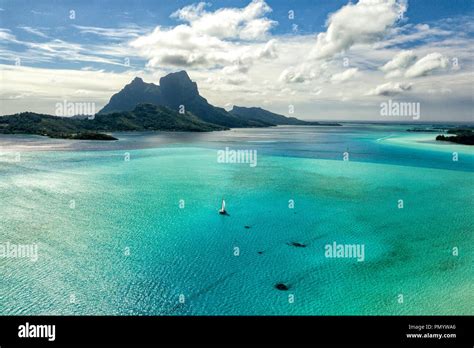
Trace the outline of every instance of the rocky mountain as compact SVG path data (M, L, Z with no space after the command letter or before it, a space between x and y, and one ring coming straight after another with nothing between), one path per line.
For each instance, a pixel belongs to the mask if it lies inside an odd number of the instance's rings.
M132 82L128 84L118 93L113 95L107 105L99 111L99 114L103 114L115 112L127 111L131 111L139 104L144 104L148 103L158 105L162 105L161 91L160 87L152 83L149 84L144 82L140 77L136 77Z
M183 110L192 113L203 121L226 127L256 127L267 126L266 124L256 121L249 121L243 120L227 112L222 108L216 107L208 103L206 99L199 94L197 84L190 79L186 71L182 71L169 74L160 79L159 86L152 83L146 83L140 78L136 78L119 92L113 95L108 103L103 109L99 111L99 114L105 114L118 111L131 111L136 105L146 103L165 106L177 111Z
M212 105L203 97L199 93L197 84L190 79L186 71L180 71L175 73L171 73L161 78L158 85L151 83L145 83L141 78L137 77L120 91L112 96L109 102L103 109L99 111L99 114L106 114L116 112L130 111L134 109L136 105L146 103L165 106L177 111L184 110L193 114L197 117L205 122L232 128L247 127L265 127L279 125L340 125L336 124L303 121L293 117L288 117L271 112L258 107L240 107L236 106L229 112L222 108L216 107Z

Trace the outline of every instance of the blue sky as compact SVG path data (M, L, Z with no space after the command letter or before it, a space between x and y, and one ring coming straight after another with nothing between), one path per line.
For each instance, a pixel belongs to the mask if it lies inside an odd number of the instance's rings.
M295 0L211 1L204 3L189 1L14 1L0 0L0 54L2 115L27 110L51 113L55 101L65 99L94 101L100 109L112 94L139 74L147 81L157 83L160 77L169 72L185 69L198 84L202 94L216 105L227 107L234 105L261 106L286 115L293 105L297 117L309 119L381 119L378 106L388 98L421 103L424 120L472 120L473 44L473 0L363 0L359 1L325 0ZM289 11L293 11L295 18L289 18Z

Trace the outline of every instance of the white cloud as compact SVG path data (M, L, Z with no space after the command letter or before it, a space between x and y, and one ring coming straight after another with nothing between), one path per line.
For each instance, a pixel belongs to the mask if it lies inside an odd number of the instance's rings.
M236 64L229 66L227 66L222 69L222 73L226 75L243 74L247 73L249 69L249 66L241 62L237 62Z
M391 77L395 77L402 76L405 69L406 69L416 61L417 57L415 53L411 49L406 51L402 51L396 55L393 59L386 63L381 69L384 72L386 72L386 76L387 78Z
M119 28L107 28L86 26L74 25L75 28L79 29L80 33L85 34L89 34L109 39L110 40L117 40L130 39L138 37L147 31L143 28L132 26L125 27Z
M453 34L453 31L435 27L431 27L427 24L407 24L401 27L392 28L388 37L384 40L376 43L375 46L377 48L389 47L413 42L418 41L418 42L422 41L433 40L433 38L437 38L438 40Z
M214 78L209 78L208 82L216 84L216 83L232 85L236 85L236 86L245 84L245 83L249 82L249 77L243 74L238 75L225 76L221 76Z
M368 92L367 95L372 96L379 96L381 95L386 96L390 96L402 93L411 89L412 85L408 83L399 83L389 82L384 84L383 84L376 87Z
M348 80L354 77L358 72L358 68L350 68L340 73L334 74L331 78L331 82L338 83L340 83Z
M255 60L263 58L272 59L276 57L275 40L262 41L276 22L263 16L272 10L263 0L254 0L244 8L223 8L213 12L205 11L207 4L201 3L187 6L173 13L171 16L187 23L168 28L156 27L150 34L141 36L131 42L131 46L148 61L147 67L154 68L166 65L185 67L198 67L213 68L244 64L250 67Z
M314 65L308 64L302 64L295 67L290 67L283 70L279 76L279 81L287 83L301 83L313 80L318 76L319 72Z
M19 42L13 34L10 33L12 32L8 29L6 29L0 28L0 39L3 41L18 43Z
M30 42L23 42L23 44L29 48L31 52L40 55L54 59L58 58L63 60L87 62L100 63L114 65L124 66L124 62L119 59L116 55L109 55L108 57L96 54L97 49L101 49L101 48L89 46L84 46L80 44L68 42L58 39L40 43Z
M91 94L91 92L87 90L81 89L79 89L75 91L74 92L75 95L87 96Z
M107 73L99 71L90 71L66 69L50 69L0 64L1 77L0 90L0 99L2 103L0 114L11 114L24 111L31 111L49 114L55 114L55 104L63 100L83 102L85 101L97 103L96 107L97 111L108 101L111 96L132 80L136 73L143 76L143 72L126 72L121 74ZM9 99L9 102L2 102Z
M257 49L257 54L251 56L255 56L257 58L268 58L270 59L277 58L277 54L276 49L277 43L276 45L277 40L275 39L270 39L264 46Z
M200 2L201 3L197 3L186 6L178 10L171 14L170 18L177 18L183 21L187 21L190 22L198 20L202 15L204 12L206 6L211 6L211 4L210 3Z
M338 54L347 51L354 46L359 45L366 45L375 43L383 38L387 35L396 23L399 18L406 10L406 0L361 0L355 4L350 3L329 16L327 23L327 30L317 35L316 45L311 48L309 55L305 55L304 61L298 65L283 70L280 75L280 81L288 83L300 83L313 80L318 75L323 76L327 74L321 74L321 66L318 66L318 61L330 61ZM349 79L357 71L351 70L348 72L337 73L335 76L327 78L331 81L336 82L342 82L341 79ZM326 70L323 65L323 70Z
M13 35L9 29L0 29L0 40L11 43L23 46L22 50L18 50L14 51L4 46L0 48L0 59L10 61L14 61L19 57L22 64L28 62L54 62L58 60L63 60L67 61L96 63L120 66L125 66L124 57L128 58L134 56L134 51L131 52L129 48L119 44L111 45L108 42L97 45L93 44L85 44L69 42L59 39L52 39L37 29L29 27L19 27L23 30L44 38L49 40L40 42L19 40Z
M322 33L318 34L316 44L310 56L317 59L325 59L333 57L336 54L347 50L356 44L362 44L373 43L384 37L402 14L406 11L406 2L394 0L361 0L356 4L350 3L331 15L327 22L327 31Z
M32 94L30 93L22 93L18 94L11 94L7 96L7 99L12 100L19 99L23 99L30 96Z
M405 76L408 77L417 77L424 76L435 70L440 69L445 69L448 65L449 60L440 53L434 52L436 53L431 53L427 55L419 60L412 66L406 71Z
M268 32L277 23L263 16L272 10L263 0L254 0L244 8L223 8L213 12L209 12L205 10L207 4L203 2L184 7L171 15L171 17L177 18L185 22L188 22L193 31L199 34L225 39L239 38L245 40L264 39Z
M322 89L318 88L315 88L311 93L311 95L316 96L318 96L323 92Z
M24 27L19 27L23 30L31 34L44 38L48 38L48 36L41 31L35 28L34 28L27 26L22 26Z
M417 61L417 55L411 50L407 51L403 51L399 53L391 60L384 65L381 69L382 71L386 72L385 78L390 78L404 76L410 78L414 78L424 76L437 69L445 69L448 65L448 59L440 53L437 52L428 54Z

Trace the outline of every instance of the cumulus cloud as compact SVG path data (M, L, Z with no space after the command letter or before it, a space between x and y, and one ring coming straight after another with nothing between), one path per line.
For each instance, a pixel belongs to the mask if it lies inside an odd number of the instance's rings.
M440 69L445 69L448 65L448 59L439 53L435 52L436 53L431 53L427 55L419 60L412 66L406 71L405 76L408 77L417 77L424 76L435 70Z
M203 67L208 68L223 67L235 65L237 70L241 65L246 65L248 69L256 59L272 59L277 56L275 40L264 41L268 32L277 23L264 16L272 10L263 0L254 0L243 8L224 8L211 12L206 10L207 4L202 2L184 7L175 12L170 16L186 23L169 28L156 27L151 34L140 36L129 44L148 60L148 67L154 68L166 65L185 67Z
M325 59L330 58L336 54L347 50L356 44L362 44L373 43L384 37L392 26L396 23L398 19L406 10L406 1L390 0L361 0L356 4L350 3L331 15L327 22L327 31L319 34L318 33L316 45L311 54L312 58L319 59Z
M276 39L272 39L266 43L263 47L258 48L256 52L257 52L256 57L259 58L271 58L269 59L277 58L276 45Z
M437 69L445 69L448 65L448 59L438 52L428 54L417 61L417 56L413 51L409 50L410 51L402 51L380 69L386 73L385 77L388 78L404 76L410 78L424 76Z
M281 72L279 80L288 83L300 83L309 81L315 78L318 74L317 61L328 61L336 55L348 50L353 46L359 44L372 44L384 38L390 31L406 10L406 0L360 0L355 4L350 3L329 16L326 24L327 30L317 35L316 45L312 47L307 59L298 66L287 68ZM342 82L349 79L355 75L358 71L353 68L347 71L336 74L328 78L332 82Z
M263 39L271 28L277 23L263 16L272 10L263 0L254 0L244 8L223 8L213 12L207 12L205 9L208 4L201 2L197 4L186 6L172 14L171 17L176 18L189 24L195 32L223 39L234 38L239 38L245 40Z
M358 72L358 68L349 68L351 69L346 69L346 70L340 73L334 74L331 78L331 82L338 83L340 83L348 80L354 77Z
M406 50L408 51L403 51L399 53L391 60L384 65L381 70L386 73L387 78L391 77L395 77L402 76L405 70L415 62L417 58L416 54L411 50Z
M367 95L372 96L390 96L402 93L411 89L412 85L408 83L399 83L390 82L383 84L376 87L368 92Z
M301 83L309 81L315 79L319 74L319 72L314 65L308 64L303 64L293 67L288 67L282 71L279 77L279 82L292 83Z
M234 75L234 79L236 74L241 74L239 75L247 74L256 59L272 59L277 58L276 47L276 40L272 39L262 46L256 47L252 50L246 50L239 55L238 59L232 59L227 62L231 65L227 65L220 71L225 75ZM240 80L244 80L244 76L239 76Z
M235 64L230 66L227 66L222 69L222 73L226 75L242 74L246 74L248 72L249 68L250 67L240 61Z

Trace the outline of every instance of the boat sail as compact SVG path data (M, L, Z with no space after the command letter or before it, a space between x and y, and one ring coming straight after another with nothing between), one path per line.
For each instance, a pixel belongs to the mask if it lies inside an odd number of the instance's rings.
M227 215L227 213L225 209L225 201L223 198L221 208L219 211L219 214L223 215Z

